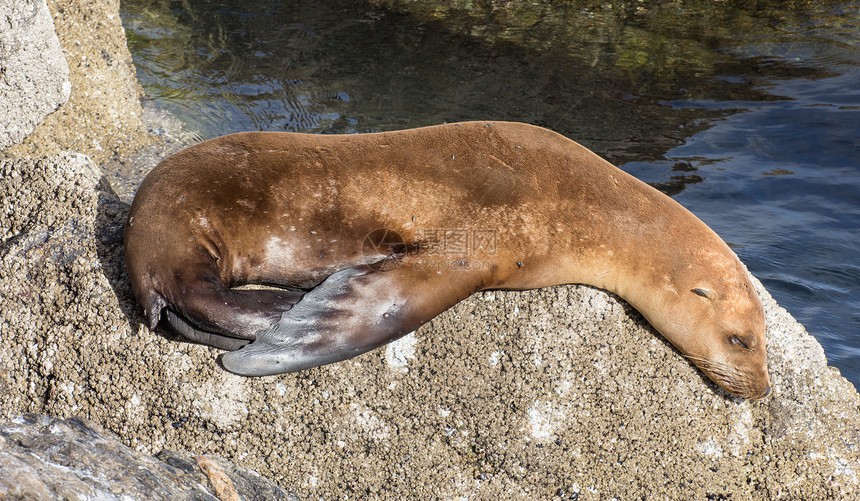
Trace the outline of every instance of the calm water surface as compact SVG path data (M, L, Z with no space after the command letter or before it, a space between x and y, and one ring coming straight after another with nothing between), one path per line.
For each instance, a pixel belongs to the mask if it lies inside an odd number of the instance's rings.
M506 10L453 10L441 3L341 2L123 0L123 17L138 74L150 101L171 111L202 138L246 130L281 130L323 133L368 132L472 119L517 120L543 125L569 136L678 200L716 230L774 295L822 344L831 364L860 387L860 74L860 3L808 2L793 10L782 2L759 2L755 9L730 3L695 2L644 10L635 2L596 7L589 2L570 2L560 6L521 2Z

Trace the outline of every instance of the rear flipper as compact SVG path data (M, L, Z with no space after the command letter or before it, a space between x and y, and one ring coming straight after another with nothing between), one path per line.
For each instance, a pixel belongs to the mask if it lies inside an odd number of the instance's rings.
M392 271L374 271L352 268L337 272L308 293L288 311L284 312L276 324L256 332L256 339L247 346L223 355L222 364L230 372L247 376L262 376L296 371L352 358L407 334L481 288L484 281L483 273L477 271L451 270L440 271L419 269L406 260Z

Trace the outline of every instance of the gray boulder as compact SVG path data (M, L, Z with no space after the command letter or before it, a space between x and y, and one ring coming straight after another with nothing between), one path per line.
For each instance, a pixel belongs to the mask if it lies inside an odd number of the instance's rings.
M121 238L127 205L118 200L89 158L74 153L35 160L24 159L0 163L0 302L0 396L2 417L11 418L27 412L86 419L116 433L127 446L148 455L164 450L188 450L226 458L306 498L340 498L613 499L855 499L860 497L860 397L852 385L827 365L820 345L755 281L767 315L773 395L762 402L736 400L713 385L618 297L587 286L565 286L526 292L485 292L469 298L404 339L355 359L298 373L264 378L243 378L225 372L216 364L217 350L177 342L143 327L123 270Z
M5 0L0 3L0 150L22 141L45 117L67 101L70 96L69 67L60 47L59 41L54 29L54 24L45 0Z
M240 499L273 500L296 499L257 474L240 468L220 458L164 450L155 457L142 454L127 447L112 433L78 419L55 419L39 415L27 414L0 425L0 499L89 499L112 500L134 499L143 500L236 501Z

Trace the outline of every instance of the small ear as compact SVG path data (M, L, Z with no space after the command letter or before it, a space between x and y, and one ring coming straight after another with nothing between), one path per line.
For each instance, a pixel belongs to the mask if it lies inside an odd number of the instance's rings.
M706 298L710 300L712 300L716 297L714 292L708 289L704 288L695 288L691 290L691 291L698 295L699 295Z

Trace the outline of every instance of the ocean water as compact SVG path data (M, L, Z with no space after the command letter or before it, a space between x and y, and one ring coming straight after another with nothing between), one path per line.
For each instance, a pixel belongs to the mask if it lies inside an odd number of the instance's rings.
M120 6L138 76L152 105L167 109L200 137L211 137L243 130L281 130L321 133L369 132L472 119L513 120L538 124L563 133L678 200L717 231L732 247L782 306L789 310L823 346L829 361L860 387L860 4L841 2L758 2L752 7L729 2L703 2L645 8L638 2L549 4L519 1L503 9L451 7L462 2L351 1L294 2L266 0L226 1L124 0Z

